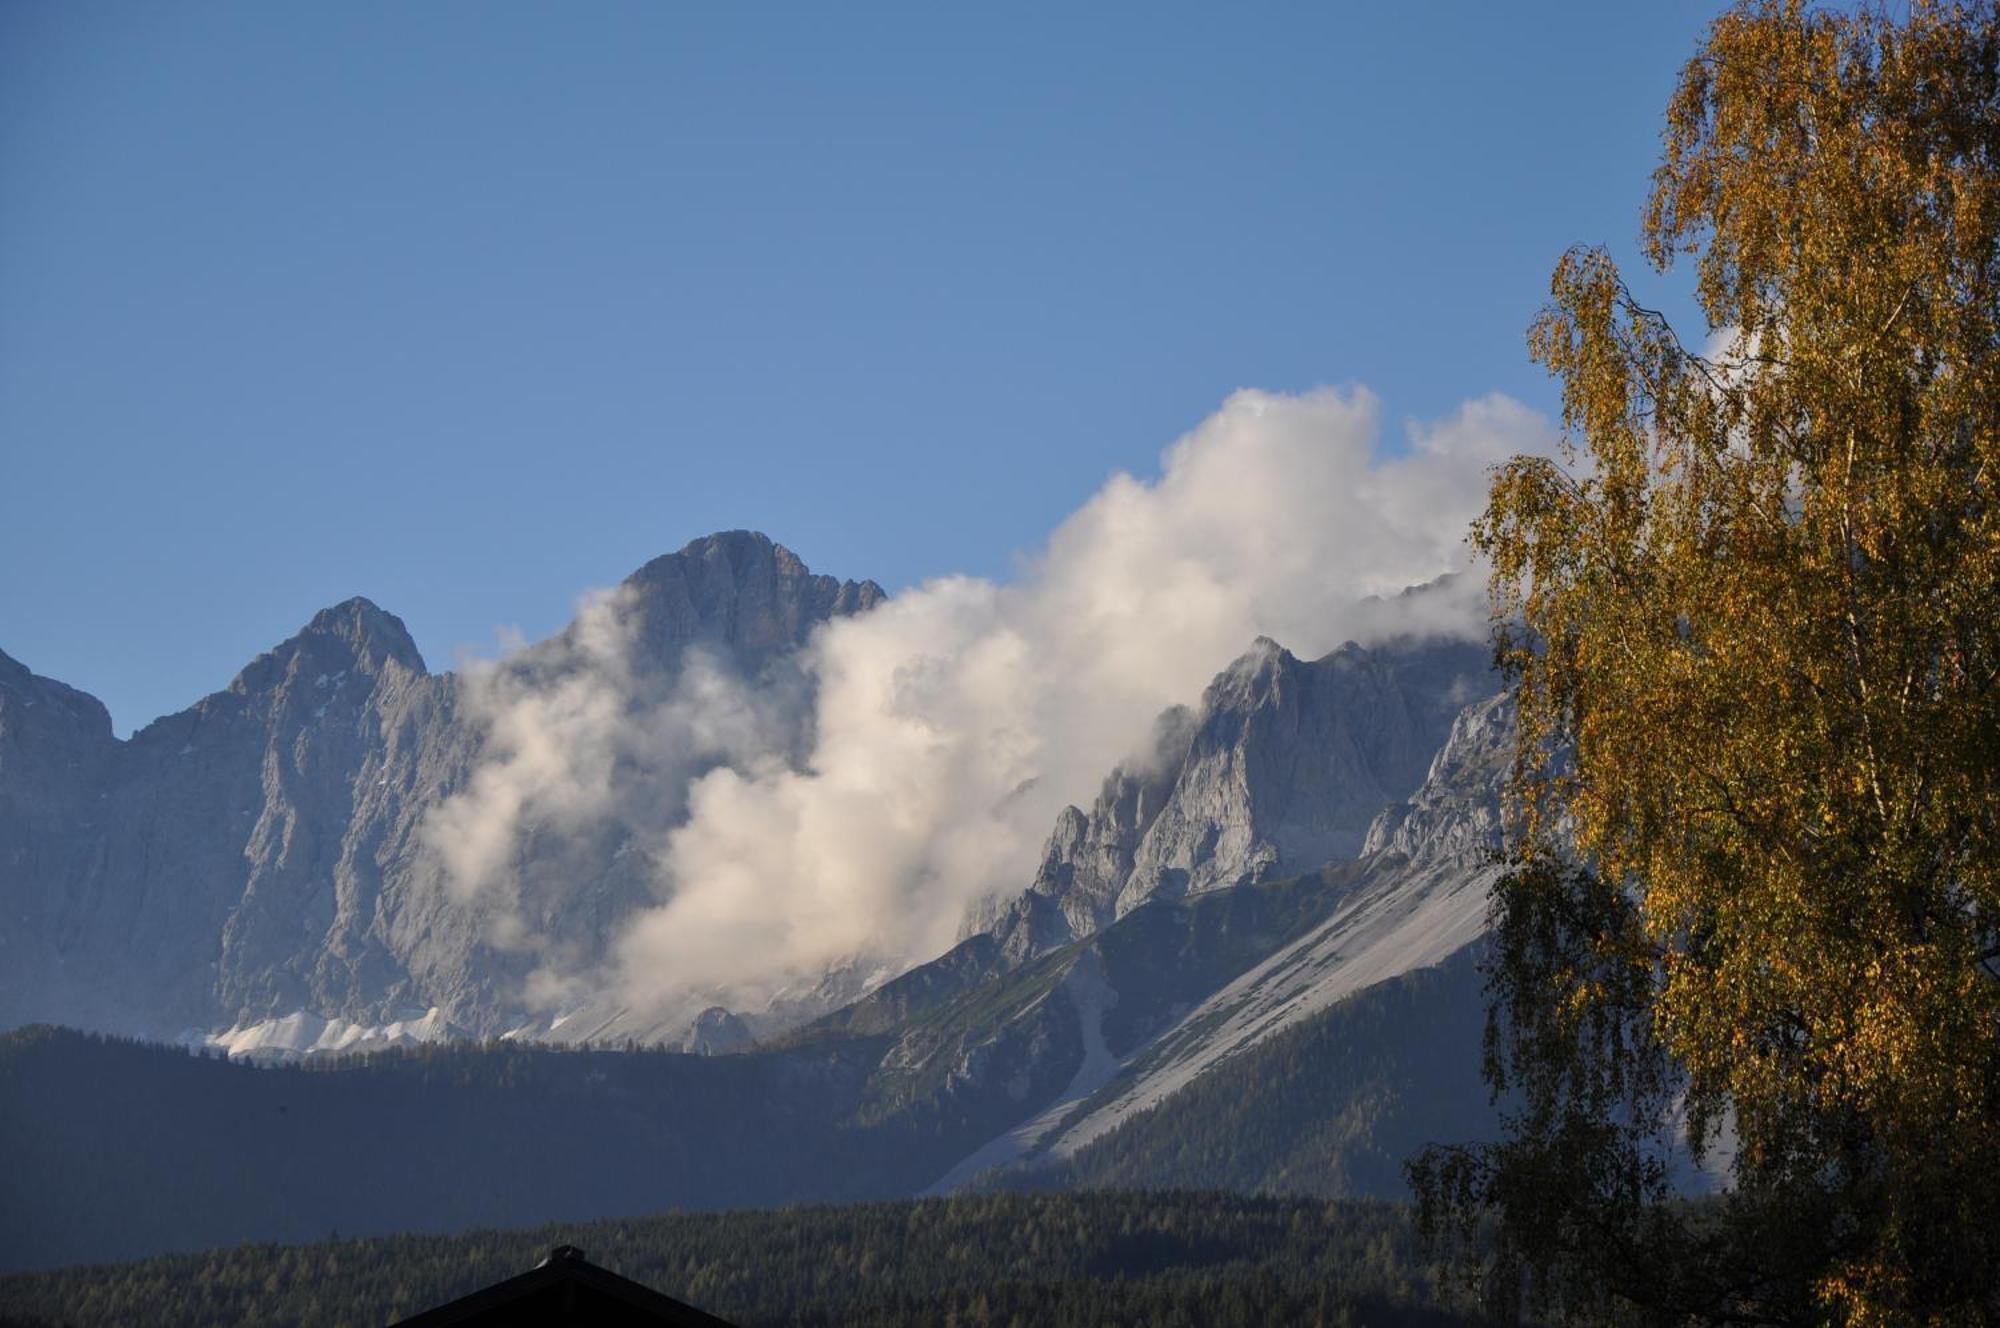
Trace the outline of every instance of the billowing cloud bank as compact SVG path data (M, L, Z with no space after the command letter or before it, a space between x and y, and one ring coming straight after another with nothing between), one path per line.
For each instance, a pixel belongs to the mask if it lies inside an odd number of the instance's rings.
M847 960L898 967L946 949L972 902L1026 885L1042 840L1063 804L1088 799L1109 767L1136 751L1160 709L1195 699L1214 673L1264 633L1306 656L1398 629L1476 635L1485 629L1482 585L1467 577L1459 594L1386 610L1358 604L1469 565L1464 532L1483 502L1488 466L1514 452L1546 449L1550 430L1544 418L1503 396L1480 398L1437 426L1414 429L1399 456L1381 454L1379 404L1364 390L1290 396L1243 390L1165 453L1157 480L1116 475L1060 526L1011 584L948 576L904 592L871 613L822 627L801 661L812 699L808 723L703 665L667 693L634 706L611 603L587 604L580 661L558 679L491 681L480 694L500 743L468 792L434 817L433 839L465 889L490 888L524 811L570 820L624 818L645 855L654 899L617 938L601 972L552 975L543 985L551 1000L594 988L608 1000L664 1010L717 998L752 1007ZM638 769L685 789L637 816L615 806Z

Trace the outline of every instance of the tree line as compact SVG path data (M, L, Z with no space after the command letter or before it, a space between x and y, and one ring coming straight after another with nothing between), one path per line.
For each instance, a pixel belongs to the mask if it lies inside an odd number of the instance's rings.
M973 1195L957 1198L654 1217L442 1236L419 1235L262 1245L0 1278L0 1322L85 1328L142 1322L173 1328L218 1324L326 1327L383 1324L527 1270L558 1243L578 1244L593 1262L750 1328L765 1325L1003 1328L1013 1325L1247 1328L1251 1325L1448 1325L1475 1322L1456 1282L1446 1279L1402 1206L1208 1193L1120 1192Z

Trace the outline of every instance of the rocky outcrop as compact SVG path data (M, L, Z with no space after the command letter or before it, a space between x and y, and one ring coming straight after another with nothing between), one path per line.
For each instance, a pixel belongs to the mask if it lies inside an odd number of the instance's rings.
M61 966L47 948L50 939L61 934L69 892L89 874L93 837L112 823L114 811L100 795L109 766L119 748L105 707L88 695L36 674L6 655L0 653L0 1001L11 1007L58 977Z
M68 748L85 777L61 789L70 823L32 868L0 878L7 910L25 918L18 937L23 962L9 966L0 999L7 1024L48 1018L138 1032L169 1032L194 1024L228 1023L248 1010L288 1011L333 993L338 971L359 976L382 957L356 907L381 889L376 849L388 846L425 739L449 732L450 688L430 674L400 621L358 598L320 613L295 637L249 664L226 689L117 743L108 734ZM10 832L20 821L4 809Z
M1473 867L1484 866L1501 846L1503 792L1514 759L1515 707L1513 694L1507 691L1468 706L1454 718L1449 736L1431 764L1423 784L1408 801L1384 810L1371 825L1362 850L1364 856L1389 853L1420 863L1448 862Z
M1375 814L1414 790L1447 731L1453 712L1471 696L1491 689L1482 648L1457 642L1372 650L1351 643L1308 664L1266 637L1214 681L1203 698L1202 718L1170 798L1143 841L1116 906L1121 914L1155 897L1191 894L1358 856Z
M1198 725L1196 714L1185 706L1174 706L1157 718L1146 752L1116 768L1105 780L1088 814L1073 805L1062 810L1047 841L1033 881L1022 895L968 919L967 934L988 931L1002 938L1005 957L1018 961L1096 932L1115 918L1117 899L1133 871L1139 847L1172 794Z
M694 541L680 551L650 561L626 578L636 638L645 656L665 666L673 665L691 644L716 646L752 673L781 654L803 645L813 629L829 619L867 611L887 597L874 581L846 581L812 573L794 553L760 534L735 530Z

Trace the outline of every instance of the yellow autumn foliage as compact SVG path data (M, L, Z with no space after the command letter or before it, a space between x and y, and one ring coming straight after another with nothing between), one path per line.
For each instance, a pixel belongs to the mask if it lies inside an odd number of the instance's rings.
M1814 1312L1843 1323L1979 1320L1996 1312L1993 1270L1963 1269L1962 1225L2000 1217L1990 1194L2000 1157L2000 28L1993 5L1912 1L1906 13L1812 10L1793 0L1740 4L1715 23L1673 95L1644 229L1645 255L1660 269L1690 264L1711 336L1694 345L1634 299L1607 253L1580 249L1563 258L1530 346L1562 384L1567 450L1561 460L1518 459L1498 471L1475 539L1490 559L1504 657L1519 679L1518 848L1576 855L1633 902L1634 930L1603 940L1604 955L1648 971L1651 1035L1681 1075L1698 1129L1734 1155L1739 1189L1816 1187L1847 1216L1813 1281Z

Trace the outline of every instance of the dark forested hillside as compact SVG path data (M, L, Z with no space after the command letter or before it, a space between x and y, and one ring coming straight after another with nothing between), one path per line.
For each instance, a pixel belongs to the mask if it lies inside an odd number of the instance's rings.
M0 1133L9 1182L0 1188L0 1271L200 1249L241 1241L493 1226L683 1210L890 1198L923 1192L976 1150L1062 1090L1083 1060L1086 1016L1071 992L1071 971L1086 960L1117 993L1096 1016L1109 1051L1145 1067L1145 1042L1250 963L1299 932L1342 898L1353 872L1340 870L1144 906L1104 932L945 998L920 1000L881 1033L826 1023L780 1046L714 1058L647 1050L569 1050L509 1043L439 1045L361 1058L262 1068L163 1047L43 1027L0 1036ZM1292 1032L1231 1054L1229 1074L1199 1081L1053 1172L1056 1185L1194 1186L1341 1195L1399 1196L1402 1157L1427 1141L1473 1137L1489 1118L1476 1077L1479 999L1469 958L1433 974L1407 978L1342 1002Z
M436 1230L654 1212L673 1207L720 1207L893 1196L921 1189L967 1145L916 1130L848 1126L873 1047L864 1040L770 1056L709 1058L652 1051L565 1051L500 1044L443 1047L321 1065L257 1068L165 1048L40 1027L0 1037L0 1139L5 1139L6 1183L0 1186L0 1266L17 1268L208 1247L250 1239L302 1240L345 1231Z
M554 1243L577 1243L593 1261L744 1324L901 1328L905 1325L1088 1325L1469 1324L1462 1301L1439 1289L1427 1256L1398 1206L1204 1194L1104 1193L1013 1195L606 1221L522 1231L254 1246L112 1266L0 1278L0 1319L91 1328L140 1322L175 1328L203 1325L286 1324L306 1328L380 1324L531 1267Z

